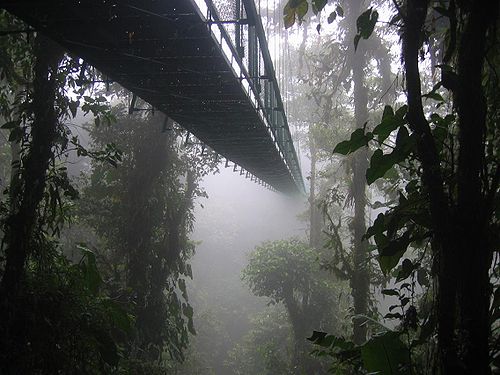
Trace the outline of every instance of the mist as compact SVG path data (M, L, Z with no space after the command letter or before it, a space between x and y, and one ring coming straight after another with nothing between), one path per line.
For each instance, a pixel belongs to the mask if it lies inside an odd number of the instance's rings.
M500 370L500 169L498 4L492 1L346 0L64 0L3 0L0 11L0 374L165 375L315 375L338 374L425 375L490 375Z

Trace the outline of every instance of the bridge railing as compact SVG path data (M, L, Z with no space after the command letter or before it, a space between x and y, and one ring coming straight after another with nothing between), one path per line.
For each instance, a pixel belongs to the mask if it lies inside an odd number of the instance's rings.
M292 139L278 82L269 50L265 32L253 0L192 0L197 5L233 69L235 74L239 77L242 85L266 127L276 147L295 182L300 191L305 191L300 165Z

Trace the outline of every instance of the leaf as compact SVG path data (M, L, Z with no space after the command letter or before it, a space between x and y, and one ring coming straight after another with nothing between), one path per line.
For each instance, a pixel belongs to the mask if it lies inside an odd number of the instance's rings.
M12 129L13 129L19 126L20 122L17 120L13 121L11 121L7 122L0 127L2 129L7 129L5 130Z
M308 2L306 0L302 0L299 4L296 9L296 14L299 21L302 21L305 15L306 15L309 8Z
M389 105L385 105L382 117L382 121L383 120L390 117L394 117L394 112L393 108Z
M366 233L363 239L366 239L370 238L376 234L384 233L385 229L385 216L383 213L379 213L377 217L371 226L368 228Z
M384 315L384 318L387 319L401 319L403 317L401 313L388 313Z
M373 32L375 26L378 19L378 12L371 10L374 8L370 8L361 14L357 19L357 34L354 41L355 49L356 49L359 42L360 38L367 39L370 37Z
M108 332L99 331L94 334L98 343L99 351L101 358L108 364L112 366L116 366L119 362L120 358L116 344Z
M13 142L17 143L18 142L23 138L24 134L24 130L20 127L16 127L11 129L8 140L9 142Z
M413 150L416 145L414 137L409 135L406 126L402 125L399 129L396 139L396 146L390 154L384 154L381 149L377 149L372 156L369 167L366 172L367 183L370 185L379 178L383 177L389 169L390 169L395 165L405 160Z
M333 12L331 12L327 19L328 24L330 24L334 22L337 16L337 14L334 10Z
M326 5L328 1L329 0L313 0L312 3L312 9L315 15L317 15Z
M69 108L73 118L75 118L77 114L77 110L79 106L79 101L70 101L68 104L68 106Z
M403 105L397 110L396 111L395 116L401 117L401 118L405 116L408 111L408 107L407 105Z
M429 282L427 271L423 268L419 268L417 272L417 279L418 283L422 286L428 287L430 285Z
M388 375L405 374L404 370L400 368L409 364L409 360L408 349L399 338L399 333L390 331L381 335L373 337L365 344L361 347L361 355L364 366L368 372Z
M126 333L131 333L132 322L130 317L126 311L119 305L111 299L104 299L102 302L107 309L108 313L112 320L114 325L119 329Z
M402 265L401 269L398 273L396 280L398 282L399 282L409 277L413 272L414 271L419 268L420 264L419 263L415 263L415 264L409 259L404 259L402 263Z
M406 106L401 107L395 114L391 106L385 105L381 123L375 127L372 134L378 135L378 141L381 142L385 141L390 134L390 133L406 123L404 116L406 114L407 108Z
M380 292L383 294L389 296L399 296L399 292L397 290L393 289L384 289Z
M358 33L356 36L355 34L354 41L355 50L357 50L357 47L359 42L361 38L361 37Z
M401 21L402 18L400 13L398 12L390 19L389 23L390 25L394 25L398 22Z
M410 154L414 149L416 147L415 136L410 136L408 130L405 126L400 126L396 139L396 147L392 154L395 154L396 160L397 158L397 163L404 161Z
M283 16L284 24L285 28L287 29L293 26L295 22L295 11L287 4L284 9L284 18Z
M77 248L81 250L83 254L81 265L81 267L83 274L85 285L90 292L94 294L97 294L102 281L100 274L97 267L95 254L89 249L82 245L77 245Z
M405 297L401 298L401 304L403 307L407 305L410 301L410 298L408 297Z
M315 344L325 348L337 348L343 350L350 350L354 348L353 343L345 340L344 338L329 334L319 331L314 331L311 337L307 338L307 340Z
M192 306L188 305L189 304L184 304L183 307L183 313L186 317L191 318L193 317L193 311L194 313Z
M429 93L422 95L422 97L435 100L440 102L444 102L444 99L439 93L435 92L429 92Z
M344 155L346 155L355 151L362 147L367 145L370 140L373 139L373 134L369 132L365 134L364 132L364 128L359 128L352 133L349 141L345 141L341 142L334 147L333 153L338 153Z
M377 242L379 255L378 259L382 272L386 275L395 267L396 267L399 261L406 251L408 246L410 243L410 236L409 232L406 232L400 237L387 242L381 246Z
M285 5L284 10L284 24L286 29L287 29L293 26L297 19L300 23L304 17L307 13L309 6L307 0L289 0L287 4Z
M336 11L338 15L338 16L343 17L344 17L344 12L343 8L339 5L336 6Z
M388 170L393 167L396 161L392 154L384 154L381 149L377 149L372 156L370 161L370 165L366 172L366 176L367 184L369 185L379 178L383 177Z
M319 345L323 347L330 347L333 342L335 338L333 335L328 335L327 333L318 331L313 331L313 333L311 337L307 338L307 340L312 342L317 345Z

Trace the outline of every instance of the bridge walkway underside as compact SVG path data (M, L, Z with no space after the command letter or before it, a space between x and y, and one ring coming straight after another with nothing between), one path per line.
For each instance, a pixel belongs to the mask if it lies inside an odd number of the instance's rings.
M300 191L258 112L241 84L241 76L237 76L198 9L191 0L138 0L118 1L96 0L4 0L0 5L57 42L71 53L80 57L107 76L166 114L215 151L242 167L279 191L291 193Z

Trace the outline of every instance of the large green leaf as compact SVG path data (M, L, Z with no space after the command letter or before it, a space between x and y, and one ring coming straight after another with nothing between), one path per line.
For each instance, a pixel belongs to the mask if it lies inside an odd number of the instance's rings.
M288 5L290 4L287 4L284 8L284 12L283 19L285 28L287 29L293 26L295 22L295 10Z
M318 14L326 5L328 1L329 0L312 0L312 7L314 14Z
M94 252L82 245L76 245L82 251L83 255L80 265L81 270L83 274L83 278L85 283L85 287L93 294L97 294L102 281L99 271L97 267L96 258Z
M115 342L109 333L104 331L95 331L95 337L97 341L100 355L103 361L107 363L112 366L116 366L120 359L120 355L117 346Z
M284 24L287 29L294 25L296 20L301 22L308 11L309 7L307 0L289 0L287 4L285 5L284 10ZM318 1L319 4L322 1Z
M409 353L408 349L399 338L399 333L390 331L388 331L380 335L372 337L368 342L361 347L361 354L364 366L367 371L374 374L387 375L407 374L409 363Z
M385 141L392 131L393 131L407 123L404 117L407 111L407 106L403 106L394 113L392 107L387 105L384 110L381 123L374 128L373 133L378 136L378 141L381 142Z
M386 220L385 216L383 213L379 213L377 217L373 223L367 230L366 235L365 233L364 239L367 239L375 235L375 234L382 233L386 230L385 224Z
M344 12L343 8L339 5L337 5L336 8L336 13L339 15L337 16L344 17Z
M114 301L110 299L103 299L102 303L106 308L108 312L108 316L112 319L114 326L119 329L126 333L130 333L132 325L132 319L130 315L120 305Z
M369 167L366 172L367 183L371 184L378 179L384 176L388 170L389 170L395 165L405 160L413 150L416 144L414 137L410 136L406 127L403 124L399 129L396 139L396 144L392 152L385 155L381 149L376 150L372 156Z
M393 268L397 266L401 258L405 253L411 241L409 232L405 232L401 237L395 239L389 240L385 237L382 237L384 241L380 241L379 236L375 236L377 244L379 255L378 259L382 272L387 275Z
M402 263L401 268L398 273L396 279L397 283L407 278L416 270L420 267L420 263L414 263L409 259L404 259Z
M383 177L387 171L391 168L396 164L397 160L392 153L388 154L384 154L381 149L377 149L373 154L370 161L370 165L366 172L366 179L368 184L371 184L379 178Z
M341 142L336 145L332 153L338 153L344 155L346 155L355 151L364 146L367 146L368 142L373 139L373 133L369 132L365 134L365 128L359 128L354 131L351 135L350 140Z
M358 43L361 38L368 39L371 35L378 19L378 12L370 8L364 12L358 17L357 22L357 34L354 41L355 49L357 49Z

